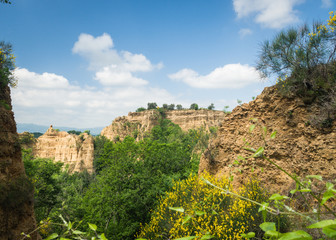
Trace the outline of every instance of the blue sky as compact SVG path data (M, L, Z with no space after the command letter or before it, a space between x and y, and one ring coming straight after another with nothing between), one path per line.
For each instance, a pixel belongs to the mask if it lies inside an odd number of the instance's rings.
M16 57L17 68L15 74L18 80L18 86L12 90L12 98L16 121L20 123L30 123L84 128L110 125L113 119L141 107L146 107L148 102L181 104L187 108L193 103L198 103L200 107L206 107L213 103L218 111L228 105L231 109L237 105L237 99L247 102L260 93L264 87L274 83L260 80L254 67L256 63L260 44L267 39L271 39L280 31L285 28L319 20L325 21L335 6L334 0L235 0L231 1L215 0L104 0L97 1L77 0L13 0L11 5L0 4L0 15L3 20L0 33L0 40L12 43Z

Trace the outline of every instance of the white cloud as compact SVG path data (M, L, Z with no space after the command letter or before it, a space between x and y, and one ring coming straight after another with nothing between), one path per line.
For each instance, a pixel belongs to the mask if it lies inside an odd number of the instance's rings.
M83 57L89 61L89 69L96 71L95 78L97 80L102 84L106 86L113 86L120 85L135 86L144 85L148 83L147 81L133 75L138 72L149 72L162 67L162 64L154 65L142 54L136 54L126 51L122 51L118 52L114 47L113 41L110 35L105 33L102 35L95 38L91 35L82 33L79 37L72 50L73 52Z
M17 68L15 71L15 77L21 80L18 83L20 88L31 87L29 86L33 85L37 88L52 89L60 89L69 87L69 83L67 79L62 76L57 75L52 73L49 73L37 74L33 72L29 72L27 69L21 68Z
M229 89L240 88L259 81L259 75L257 71L252 67L247 65L243 65L239 64L229 64L222 67L217 68L207 75L203 76L191 69L183 69L173 74L169 75L169 78L173 80L182 81L192 87L199 88L205 88L212 89L225 88Z
M288 25L300 21L297 15L297 11L294 10L294 6L300 4L305 0L233 0L233 5L239 19L240 18L247 17L251 15L255 15L255 21L258 23L270 28L282 28Z
M244 29L240 29L239 34L242 38L248 35L251 35L252 34L252 30L247 28L242 28Z
M328 8L332 6L332 0L322 0L322 7L324 8Z
M53 73L47 73L39 74L23 68L16 69L14 73L18 80L18 86L12 89L12 98L16 118L22 123L35 123L47 125L53 124L60 126L86 127L107 126L115 117L127 114L129 110L134 110L141 106L146 106L147 102L151 102L155 101L158 103L171 102L175 102L173 96L163 89L144 86L115 87L111 88L107 87L102 90L88 87L81 87L73 85L64 77Z
M108 67L105 67L101 70L95 73L95 79L99 81L102 84L106 86L125 85L129 85L134 86L145 85L149 83L147 81L140 78L137 78L132 75L131 72L125 71L118 69L118 67L114 65L112 65Z

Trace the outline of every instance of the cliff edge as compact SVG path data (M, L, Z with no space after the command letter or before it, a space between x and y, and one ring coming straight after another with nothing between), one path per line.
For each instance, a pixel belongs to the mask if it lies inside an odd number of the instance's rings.
M102 130L101 134L111 140L118 138L122 139L128 135L134 137L138 139L142 139L145 133L150 131L158 122L161 116L159 111L155 110L148 110L141 112L131 112L126 116L119 117L114 120L111 125L107 126ZM190 129L196 129L202 127L208 129L211 127L216 127L220 125L224 118L226 114L222 111L218 111L202 109L200 110L172 110L164 112L164 118L165 118L180 126L183 131L187 131Z
M10 88L6 86L2 87L0 81L0 240L15 240L20 239L24 236L20 233L30 234L31 239L35 240L40 238L37 232L33 232L36 228L36 224L34 215L33 198L33 193L34 189L32 184L25 174L25 171L21 155L21 149L16 129L16 124L14 118L14 114L11 110Z
M328 116L327 112L321 110L321 103L306 104L299 98L288 99L280 96L274 86L265 89L254 101L237 107L228 115L224 119L215 139L211 140L207 149L201 158L199 172L207 171L218 177L233 175L238 184L252 176L257 176L267 188L273 192L278 191L285 193L293 186L293 182L282 172L260 158L244 160L237 159L238 156L248 156L252 154L243 149L247 141L255 149L265 144L261 133L265 130L261 127L266 127L267 131L265 154L272 160L289 172L300 176L313 175L321 175L327 180L334 180L336 176L336 131L335 116ZM277 130L276 138L270 139L270 133ZM249 129L252 124L256 126L252 133ZM319 127L314 126L315 122L319 122Z
M60 162L64 163L64 165L69 165L69 172L75 172L82 171L85 169L89 172L93 172L94 145L94 140L92 136L86 133L82 133L81 135L70 134L66 132L61 132L52 128L50 125L50 128L41 136L37 139L35 144L33 148L33 155L37 157L44 158L50 158Z

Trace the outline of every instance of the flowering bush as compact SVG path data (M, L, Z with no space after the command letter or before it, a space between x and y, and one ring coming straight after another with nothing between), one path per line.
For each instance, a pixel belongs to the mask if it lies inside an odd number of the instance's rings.
M223 192L220 188L232 191L229 180L225 178L220 181L207 173L202 176L219 188L214 188L195 175L190 175L188 179L175 182L171 192L167 193L166 196L161 198L157 207L152 213L151 221L142 227L138 239L176 239L188 236L194 236L194 239L242 239L241 235L250 231L257 230L260 224L263 220L261 215L258 211L259 207L249 201L246 201ZM257 181L250 181L249 187L243 186L237 193L241 195L259 202L266 201L267 197Z

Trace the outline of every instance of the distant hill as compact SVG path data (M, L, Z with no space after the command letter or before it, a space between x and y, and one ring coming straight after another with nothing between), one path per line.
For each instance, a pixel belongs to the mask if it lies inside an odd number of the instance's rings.
M17 132L20 133L27 131L32 133L35 132L45 133L50 126L46 126L34 124L21 123L17 123ZM99 135L103 127L91 128L77 128L67 127L57 126L53 126L54 129L58 129L61 131L67 131L72 130L81 131L90 130L90 133L93 135Z

